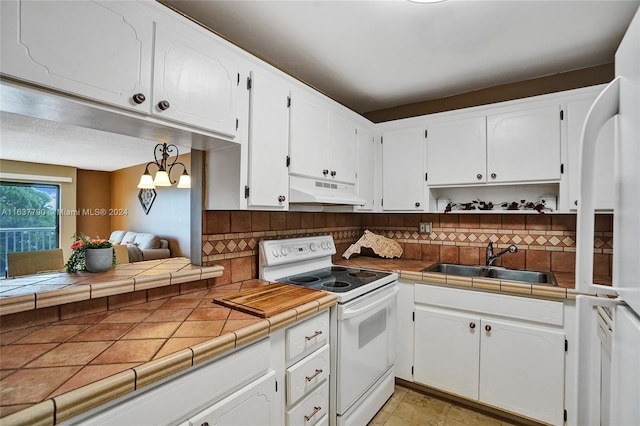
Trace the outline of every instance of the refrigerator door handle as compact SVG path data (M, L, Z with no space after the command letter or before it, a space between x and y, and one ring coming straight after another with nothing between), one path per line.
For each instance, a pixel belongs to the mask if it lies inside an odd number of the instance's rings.
M594 190L595 186L594 175L596 145L600 131L608 120L618 114L620 77L616 78L610 82L596 99L588 112L581 136L579 182L579 200L577 213L576 284L576 291L586 293L599 293L616 295L616 291L611 287L593 284L593 252L595 221Z
M612 308L621 303L619 299L581 295L577 295L576 300L576 322L577 326L575 367L573 374L573 380L575 400L575 406L571 408L571 412L575 413L576 419L572 424L581 425L593 425L600 424L600 342L597 332L597 315L596 308L599 306Z

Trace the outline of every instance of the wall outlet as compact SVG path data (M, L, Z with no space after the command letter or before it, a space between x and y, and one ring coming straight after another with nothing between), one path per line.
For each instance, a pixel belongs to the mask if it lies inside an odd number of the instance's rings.
M431 234L432 232L432 222L420 222L419 225L419 233L422 234Z

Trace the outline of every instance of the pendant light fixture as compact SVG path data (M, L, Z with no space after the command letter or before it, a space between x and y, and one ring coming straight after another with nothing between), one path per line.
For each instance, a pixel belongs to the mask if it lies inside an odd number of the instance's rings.
M145 170L137 186L138 188L147 189L152 189L158 186L172 186L176 181L171 179L170 175L173 167L177 165L182 166L183 171L178 181L177 188L190 188L191 184L190 177L184 164L178 161L179 152L177 146L173 144L162 143L155 146L154 151L154 155L155 161L150 162L146 165ZM150 165L154 165L159 169L153 179L148 169ZM172 162L168 163L168 159L175 151L175 156Z

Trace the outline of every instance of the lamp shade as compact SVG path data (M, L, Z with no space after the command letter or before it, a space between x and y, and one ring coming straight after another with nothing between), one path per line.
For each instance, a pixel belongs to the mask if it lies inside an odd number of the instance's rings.
M146 173L142 175L138 184L137 187L143 189L151 189L155 188L155 187L152 176L148 173Z
M190 188L191 186L191 182L190 177L186 172L181 175L178 183L177 188Z
M154 179L153 181L154 185L159 186L171 186L171 182L169 178L169 176L166 170L159 170L156 174Z

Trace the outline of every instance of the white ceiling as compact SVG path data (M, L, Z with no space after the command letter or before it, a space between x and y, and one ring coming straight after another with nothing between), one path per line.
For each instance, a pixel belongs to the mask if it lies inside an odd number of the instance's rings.
M330 1L162 0L245 49L360 113L443 97L502 84L613 62L615 50L639 4L640 0L613 1L546 0L532 1L449 0L432 4L420 4L402 0L374 1L370 0ZM85 169L111 171L151 161L155 142L48 121L26 119L18 115L3 112L0 118L0 158L72 166Z
M615 51L640 2L636 0L617 1L541 0L533 1L449 0L437 3L423 4L402 0L302 1L246 1L161 0L236 44L360 113L449 96L489 87L613 62Z

